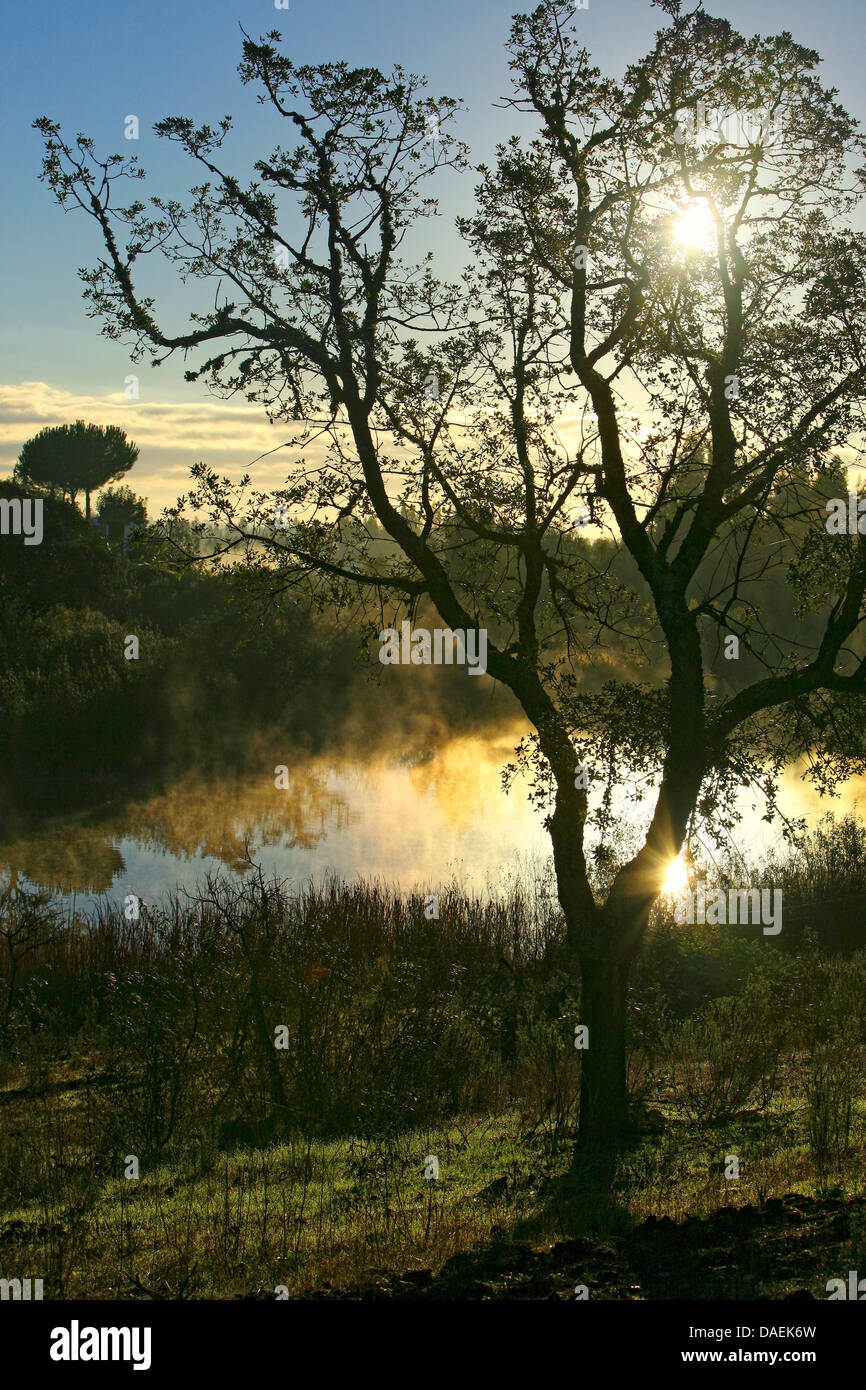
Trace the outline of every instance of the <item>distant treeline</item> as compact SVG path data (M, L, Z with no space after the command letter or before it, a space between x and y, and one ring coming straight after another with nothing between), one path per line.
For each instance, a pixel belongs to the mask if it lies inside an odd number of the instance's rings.
M176 546L166 543L163 522L142 527L126 548L120 536L109 545L72 502L37 491L43 502L43 541L30 546L11 533L0 538L0 836L25 811L31 816L124 798L136 790L165 785L192 765L206 772L240 766L249 736L272 726L281 740L311 753L344 745L426 751L440 739L516 717L511 695L488 681L473 681L459 668L388 668L389 700L382 701L373 682L383 680L373 633L380 613L355 611L326 622L299 588L287 588L287 571L275 577L256 558L219 568L183 565ZM633 677L634 643L629 637L597 626L590 611L577 616L593 659L582 667L584 689L599 688L607 679ZM819 614L797 614L781 568L764 575L749 587L749 599L770 629L813 640ZM599 576L606 571L633 596L635 613L646 600L645 586L629 557L611 541L571 534L561 542ZM759 672L760 660L744 647L739 661L724 660L714 624L704 625L705 659L720 693L730 693ZM644 631L645 679L658 686L665 680L666 668L651 622ZM0 498L23 497L21 482L0 481ZM415 620L435 627L437 615L422 604ZM138 637L138 659L126 659L127 637ZM736 556L714 557L712 580ZM491 641L507 641L507 633L490 633Z
M503 700L477 691L464 672L430 673L403 684L385 719L372 681L382 676L375 650L358 627L336 628L295 596L272 596L260 570L240 563L218 571L182 564L158 524L143 528L125 553L120 541L110 546L72 503L43 494L43 543L24 547L21 536L3 535L0 545L0 834L24 815L31 817L130 796L134 791L166 785L182 770L223 771L242 762L247 737L265 727L278 728L281 741L312 753L358 735L361 718L367 745L413 723L419 706L447 706L449 726L456 730L502 712ZM22 497L21 485L0 481L0 497ZM125 658L129 636L138 637L138 659Z

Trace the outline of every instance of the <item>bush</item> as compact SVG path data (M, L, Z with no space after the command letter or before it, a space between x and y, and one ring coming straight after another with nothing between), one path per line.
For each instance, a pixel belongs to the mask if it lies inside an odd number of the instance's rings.
M687 1115L703 1122L714 1122L728 1118L744 1108L755 1097L765 1105L772 1094L778 1055L767 1040L762 1020L745 997L728 998L710 1000L698 1013L673 1028L668 1039L672 1073L678 1101Z

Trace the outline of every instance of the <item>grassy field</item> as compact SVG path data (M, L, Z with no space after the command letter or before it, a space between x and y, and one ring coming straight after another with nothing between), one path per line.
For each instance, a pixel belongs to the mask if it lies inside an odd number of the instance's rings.
M357 1292L399 1275L398 1296L435 1289L477 1261L522 1263L528 1251L569 1265L547 1296L560 1296L581 1261L603 1297L665 1297L639 1270L671 1263L694 1296L822 1292L827 1280L866 1263L862 1208L866 1190L866 972L860 887L866 856L862 828L848 824L822 833L772 872L786 893L787 931L771 941L747 929L676 928L662 903L631 983L629 1068L636 1131L629 1143L595 1163L571 1167L580 1061L571 1039L580 1004L549 893L528 883L501 902L442 894L438 921L425 919L424 900L342 885L294 896L276 884L211 885L207 893L131 924L113 910L96 923L61 924L38 896L7 896L2 923L5 963L0 1064L0 1278L43 1278L47 1298L222 1298ZM682 1265L696 1220L719 1258ZM838 904L822 940L829 873ZM748 1247L749 1281L739 1282L737 1260ZM650 1237L668 1245L648 1256Z
M801 1193L839 1200L866 1198L862 1152L855 1145L830 1173L817 1170L803 1115L783 1100L767 1115L744 1115L723 1126L699 1126L665 1105L665 1127L645 1135L616 1160L609 1184L570 1173L568 1144L555 1145L545 1128L528 1134L521 1116L470 1117L435 1130L407 1132L388 1138L287 1142L224 1153L201 1151L189 1162L168 1161L144 1167L137 1179L94 1171L75 1135L87 1132L87 1090L76 1088L34 1102L7 1099L4 1108L4 1159L18 1130L27 1127L25 1200L7 1204L0 1231L3 1277L44 1277L47 1296L69 1298L221 1298L309 1294L312 1290L354 1288L384 1271L438 1271L459 1252L495 1248L502 1240L527 1242L536 1250L584 1236L597 1241L632 1232L648 1219L704 1217L720 1209L762 1208L786 1194ZM837 1269L816 1250L811 1284L816 1297ZM719 1154L738 1155L741 1177L729 1180L720 1171ZM852 1209L849 1234L854 1260L862 1217ZM423 1177L428 1155L438 1158L439 1179Z

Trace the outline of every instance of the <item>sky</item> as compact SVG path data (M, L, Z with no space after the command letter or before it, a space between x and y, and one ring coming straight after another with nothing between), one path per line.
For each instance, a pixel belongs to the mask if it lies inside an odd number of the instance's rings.
M454 132L469 144L474 162L492 158L496 143L522 127L519 117L495 105L510 89L505 42L516 5L513 0L293 0L280 9L270 0L157 0L127 6L112 0L41 0L39 6L7 6L4 15L4 80L0 97L0 131L5 191L0 217L0 476L10 473L24 440L44 427L78 419L123 427L142 450L127 483L148 499L151 517L186 490L189 466L201 459L222 474L239 475L253 458L281 443L285 431L270 425L259 408L210 396L203 385L183 383L183 364L132 366L125 346L104 340L82 299L77 267L93 264L99 253L97 228L84 214L64 215L39 179L41 139L30 123L43 114L60 121L65 133L92 135L98 153L135 152L151 177L143 188L182 196L190 184L187 161L150 131L154 122L170 114L214 122L232 113L236 128L227 146L233 168L243 173L283 137L278 124L237 76L243 28L255 39L277 28L296 62L340 60L387 69L396 63L430 78L429 94L456 96L467 104ZM790 30L798 41L823 54L822 80L836 87L846 108L866 123L866 94L862 79L866 32L865 0L710 0L705 7L747 34ZM615 74L646 51L664 17L645 0L593 0L576 16L600 68ZM473 176L446 177L436 190L446 225L471 207ZM280 454L255 472L260 486L278 486L284 472ZM140 119L140 140L124 140L124 121L131 113ZM139 378L139 400L127 400L124 383L133 371ZM171 283L163 276L153 281L170 311Z

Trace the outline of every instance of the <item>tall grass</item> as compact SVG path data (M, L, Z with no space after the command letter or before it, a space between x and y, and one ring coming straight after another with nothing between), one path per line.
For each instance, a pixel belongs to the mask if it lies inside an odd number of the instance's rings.
M95 1162L115 1162L129 1153L150 1161L183 1154L204 1165L223 1148L267 1146L287 1138L385 1137L421 1126L441 1126L455 1116L519 1113L524 1133L544 1135L554 1150L574 1133L580 1062L571 1042L580 1013L579 984L550 885L519 878L501 897L472 897L452 886L439 892L434 910L427 895L395 893L376 883L328 882L299 889L268 879L252 864L244 878L211 878L194 895L178 894L130 922L121 907L105 903L94 919L63 922L38 894L11 888L0 903L0 1062L10 1096L84 1093ZM634 976L631 997L629 1074L636 1092L693 1121L714 1125L747 1110L769 1110L792 1085L801 1097L815 1163L823 1170L850 1152L857 1130L863 1076L857 1059L866 1040L866 964L862 955L828 957L808 932L793 951L747 930L675 927L662 902ZM865 877L866 837L845 824L838 854L823 830L773 871L785 885L785 911L814 908L816 885L845 896Z
M347 1279L391 1261L431 1264L502 1228L557 1230L545 1191L567 1167L577 1113L580 1059L571 1042L580 1013L579 986L550 887L523 877L502 897L469 897L454 887L439 892L437 917L427 896L395 893L373 883L327 883L297 891L251 869L243 880L214 879L128 921L122 909L106 903L94 919L66 921L38 893L11 887L0 903L0 1202L5 1274L43 1270L53 1295L192 1297ZM864 840L849 833L841 860L825 841L783 864L786 911L800 907L806 924L792 944L739 929L677 928L661 902L632 981L629 1074L635 1097L652 1103L641 1145L621 1158L619 1216L694 1212L807 1185L826 1192L862 1182L866 1023L866 952L831 953L819 944L823 920L815 885L828 889L831 861L851 872L832 887L843 898L860 879ZM720 1159L732 1153L743 1160L739 1187L719 1176ZM422 1162L437 1153L443 1178L425 1183ZM606 1211L592 1199L592 1230L604 1225ZM123 1177L132 1158L141 1166L139 1182Z
M567 1058L568 1017L576 1011L577 986L567 966L555 912L538 913L539 899L518 885L502 900L471 899L452 888L439 893L436 919L425 896L392 894L378 885L328 883L296 892L255 872L245 880L210 880L200 892L127 921L121 909L106 905L93 922L74 922L64 930L46 930L46 908L18 902L7 915L41 925L31 949L16 962L14 987L6 1019L6 1060L24 1064L36 1036L42 1060L92 1049L99 1057L93 1098L109 1149L158 1156L179 1145L268 1141L284 1133L379 1133L499 1105L520 1088L519 1076L537 1072L538 1026L544 1020Z

